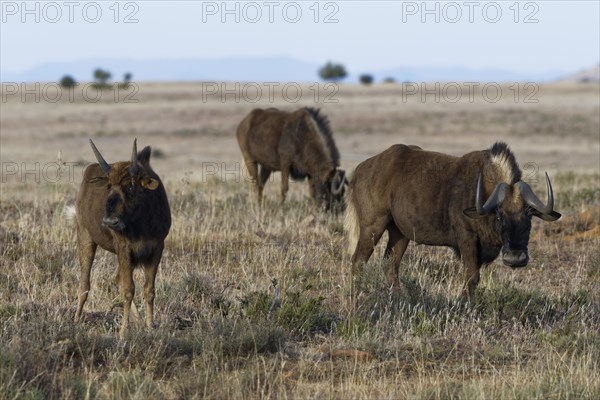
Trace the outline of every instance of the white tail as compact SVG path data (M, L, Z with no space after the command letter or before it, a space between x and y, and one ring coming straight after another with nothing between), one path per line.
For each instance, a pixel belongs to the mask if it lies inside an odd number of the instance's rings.
M358 241L359 235L359 230L358 219L356 211L353 200L352 192L350 191L346 195L347 203L346 212L344 226L348 239L348 251L351 256L354 252Z
M72 205L65 205L63 212L65 220L69 223L72 223L76 221L76 209L75 205L71 204Z

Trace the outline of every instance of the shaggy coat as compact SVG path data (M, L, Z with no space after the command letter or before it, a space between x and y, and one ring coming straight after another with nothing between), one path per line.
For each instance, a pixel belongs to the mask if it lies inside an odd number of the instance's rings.
M78 239L78 249L81 272L79 291L79 302L75 318L79 320L90 289L90 273L97 246L116 254L118 259L118 270L116 279L124 304L124 310L121 332L122 339L127 330L131 305L134 295L133 269L138 266L143 267L145 276L144 295L146 306L146 323L148 327L153 327L153 308L155 292L155 278L164 247L164 241L169 231L171 223L171 215L166 193L163 185L160 179L150 166L151 148L146 146L139 154L134 141L132 161L120 162L109 165L102 157L90 140L93 149L99 163L89 165L85 171L76 202L76 212Z
M259 205L261 203L264 186L272 171L282 171L281 202L285 201L290 176L295 180L302 180L308 178L311 196L320 205L324 205L328 208L342 201L345 184L345 172L339 168L339 154L327 118L319 113L319 109L303 108L293 112L286 112L271 108L266 110L256 109L243 119L237 130L237 138L249 175L256 182Z
M389 239L384 255L392 258L387 274L390 284L397 287L400 262L410 240L420 244L452 247L462 260L466 276L463 295L471 298L477 285L481 266L491 262L501 253L504 264L513 267L524 267L528 261L528 245L532 215L551 222L561 217L553 209L553 193L547 174L548 202L545 206L522 180L521 172L513 154L505 143L496 143L490 149L472 152L460 157L422 150L416 146L396 145L358 165L350 185L349 198L345 225L349 235L353 277L359 274L363 263L369 259L384 231L388 231Z

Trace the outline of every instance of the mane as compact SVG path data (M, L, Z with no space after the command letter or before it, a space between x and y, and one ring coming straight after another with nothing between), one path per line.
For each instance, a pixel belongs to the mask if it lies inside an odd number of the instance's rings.
M496 167L498 172L504 181L508 183L513 184L521 180L522 176L522 173L513 153L505 142L497 142L490 148L491 158L491 163Z
M320 133L323 138L326 145L329 151L332 161L335 166L339 166L339 161L340 157L339 152L335 143L328 118L324 115L320 113L320 109L306 107L306 109L311 115L313 119L317 125Z

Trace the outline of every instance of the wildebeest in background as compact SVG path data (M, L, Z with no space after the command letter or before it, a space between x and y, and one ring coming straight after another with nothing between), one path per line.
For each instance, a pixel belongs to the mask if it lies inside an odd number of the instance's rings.
M145 275L144 294L146 305L145 320L150 329L153 325L153 314L155 291L155 278L164 247L164 241L170 229L171 217L167 196L163 184L150 165L151 148L147 146L138 154L135 140L130 161L108 164L104 159L92 141L89 141L99 164L90 164L85 170L84 175L76 201L76 212L78 239L78 252L81 271L79 291L79 301L75 319L79 320L90 289L90 273L97 246L116 254L118 259L118 271L116 279L124 304L124 311L120 334L124 338L128 325L131 305L135 290L133 278L133 269L138 266L143 266Z
M339 168L339 152L335 144L328 119L316 109L306 107L293 112L285 112L274 108L253 110L242 120L237 130L237 139L247 168L251 177L256 182L259 205L261 203L264 186L272 171L282 171L281 202L283 203L287 194L289 175L296 181L308 178L311 196L320 205L325 205L328 209L342 203L346 182L345 172Z
M471 298L477 285L481 266L491 262L501 253L504 264L513 267L522 267L528 264L528 246L532 215L547 221L557 220L561 215L553 210L554 199L551 183L546 174L548 204L543 204L522 179L522 174L513 154L505 143L498 142L489 149L472 152L460 157L422 150L416 146L396 145L358 165L351 181L345 226L349 235L353 277L359 274L363 263L368 260L384 231L388 231L389 239L384 255L392 258L387 275L391 285L398 285L399 266L410 239L419 244L451 247L461 257L465 273L463 296Z

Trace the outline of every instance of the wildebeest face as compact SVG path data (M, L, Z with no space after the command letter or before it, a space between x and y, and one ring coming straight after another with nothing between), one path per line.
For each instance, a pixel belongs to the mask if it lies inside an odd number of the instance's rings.
M528 244L531 228L531 220L532 214L528 208L525 206L520 210L513 212L506 211L501 207L495 211L496 225L496 229L500 232L502 240L502 248L501 250L502 260L504 264L513 268L526 266L529 260L528 253Z
M477 185L475 207L466 208L463 212L468 218L481 218L494 214L496 231L500 233L502 244L501 252L503 263L511 267L521 267L526 266L529 260L527 248L531 229L531 221L533 215L548 221L554 221L562 216L553 210L554 200L552 187L548 176L546 173L547 193L548 201L545 205L536 197L527 183L520 181L512 185L503 182L496 185L492 193L484 204L483 200L484 194L482 175L480 173Z
M121 232L125 231L131 218L137 215L144 202L147 191L155 190L159 185L159 181L147 175L144 167L149 164L150 152L150 148L146 147L138 155L137 150L136 141L134 141L132 153L132 158L130 162L119 162L110 166L104 159L91 141L90 142L105 176L107 187L109 192L107 196L104 215L102 221L103 225L116 231Z
M344 199L344 195L348 182L344 170L338 169L334 169L329 175L327 180L322 186L323 199L327 205L326 207L328 210L332 208L340 209Z

